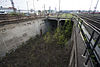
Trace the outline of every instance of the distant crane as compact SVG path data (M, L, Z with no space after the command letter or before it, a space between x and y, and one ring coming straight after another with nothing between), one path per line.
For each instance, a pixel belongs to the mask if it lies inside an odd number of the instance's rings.
M95 13L98 5L99 0L97 0L96 6L94 8L94 12L92 13Z
M13 11L16 12L16 11L13 0L10 0L13 8Z

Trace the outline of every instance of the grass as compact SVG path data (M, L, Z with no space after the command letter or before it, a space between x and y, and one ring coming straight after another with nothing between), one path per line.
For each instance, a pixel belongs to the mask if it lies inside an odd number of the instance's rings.
M68 13L62 13L64 14L60 14L59 17L64 18L72 18L74 16L72 14ZM57 15L53 15L55 16L49 16L52 17L57 17Z
M61 14L60 18L61 17L66 18L72 18L72 14L67 13Z

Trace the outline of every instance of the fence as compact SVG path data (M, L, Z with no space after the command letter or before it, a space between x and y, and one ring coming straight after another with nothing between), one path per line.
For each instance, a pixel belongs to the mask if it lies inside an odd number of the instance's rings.
M97 28L96 30L96 27L91 24L86 23L83 19L76 15L75 14L75 18L78 22L78 26L80 29L81 34L82 32L83 39L85 43L85 48L86 46L83 56L84 57L86 58L86 63L85 61L84 65L88 65L89 61L90 62L92 67L100 67L100 32Z

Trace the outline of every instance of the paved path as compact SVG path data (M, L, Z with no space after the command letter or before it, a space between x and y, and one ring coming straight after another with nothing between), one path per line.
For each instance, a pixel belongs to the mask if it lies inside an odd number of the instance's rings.
M77 24L77 21L75 20L73 20L75 24L76 27L74 28L76 28L75 32L76 36L76 47L77 59L78 60L77 63L78 63L77 67L85 67L84 64L86 60L86 58L82 57L83 52L84 54L85 48L85 44L82 38L79 28ZM88 62L88 67L91 67L89 63Z

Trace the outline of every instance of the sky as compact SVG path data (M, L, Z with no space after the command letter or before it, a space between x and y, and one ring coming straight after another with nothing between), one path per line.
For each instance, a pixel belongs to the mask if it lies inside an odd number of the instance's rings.
M48 10L50 6L51 8L51 9L55 10L55 7L58 11L59 7L59 0L13 0L16 8L18 9L27 10L27 2L28 4L29 9L34 9L34 7L35 5L35 10L44 10L44 3L45 5L45 9ZM61 0L60 4L61 3L60 7L61 9L62 10L89 10L91 3L92 2L91 10L93 10L97 2L97 0ZM8 7L12 7L11 6L10 0L0 0L0 6ZM97 9L98 10L100 11L100 1L99 1ZM34 2L34 6L33 6L33 2Z

